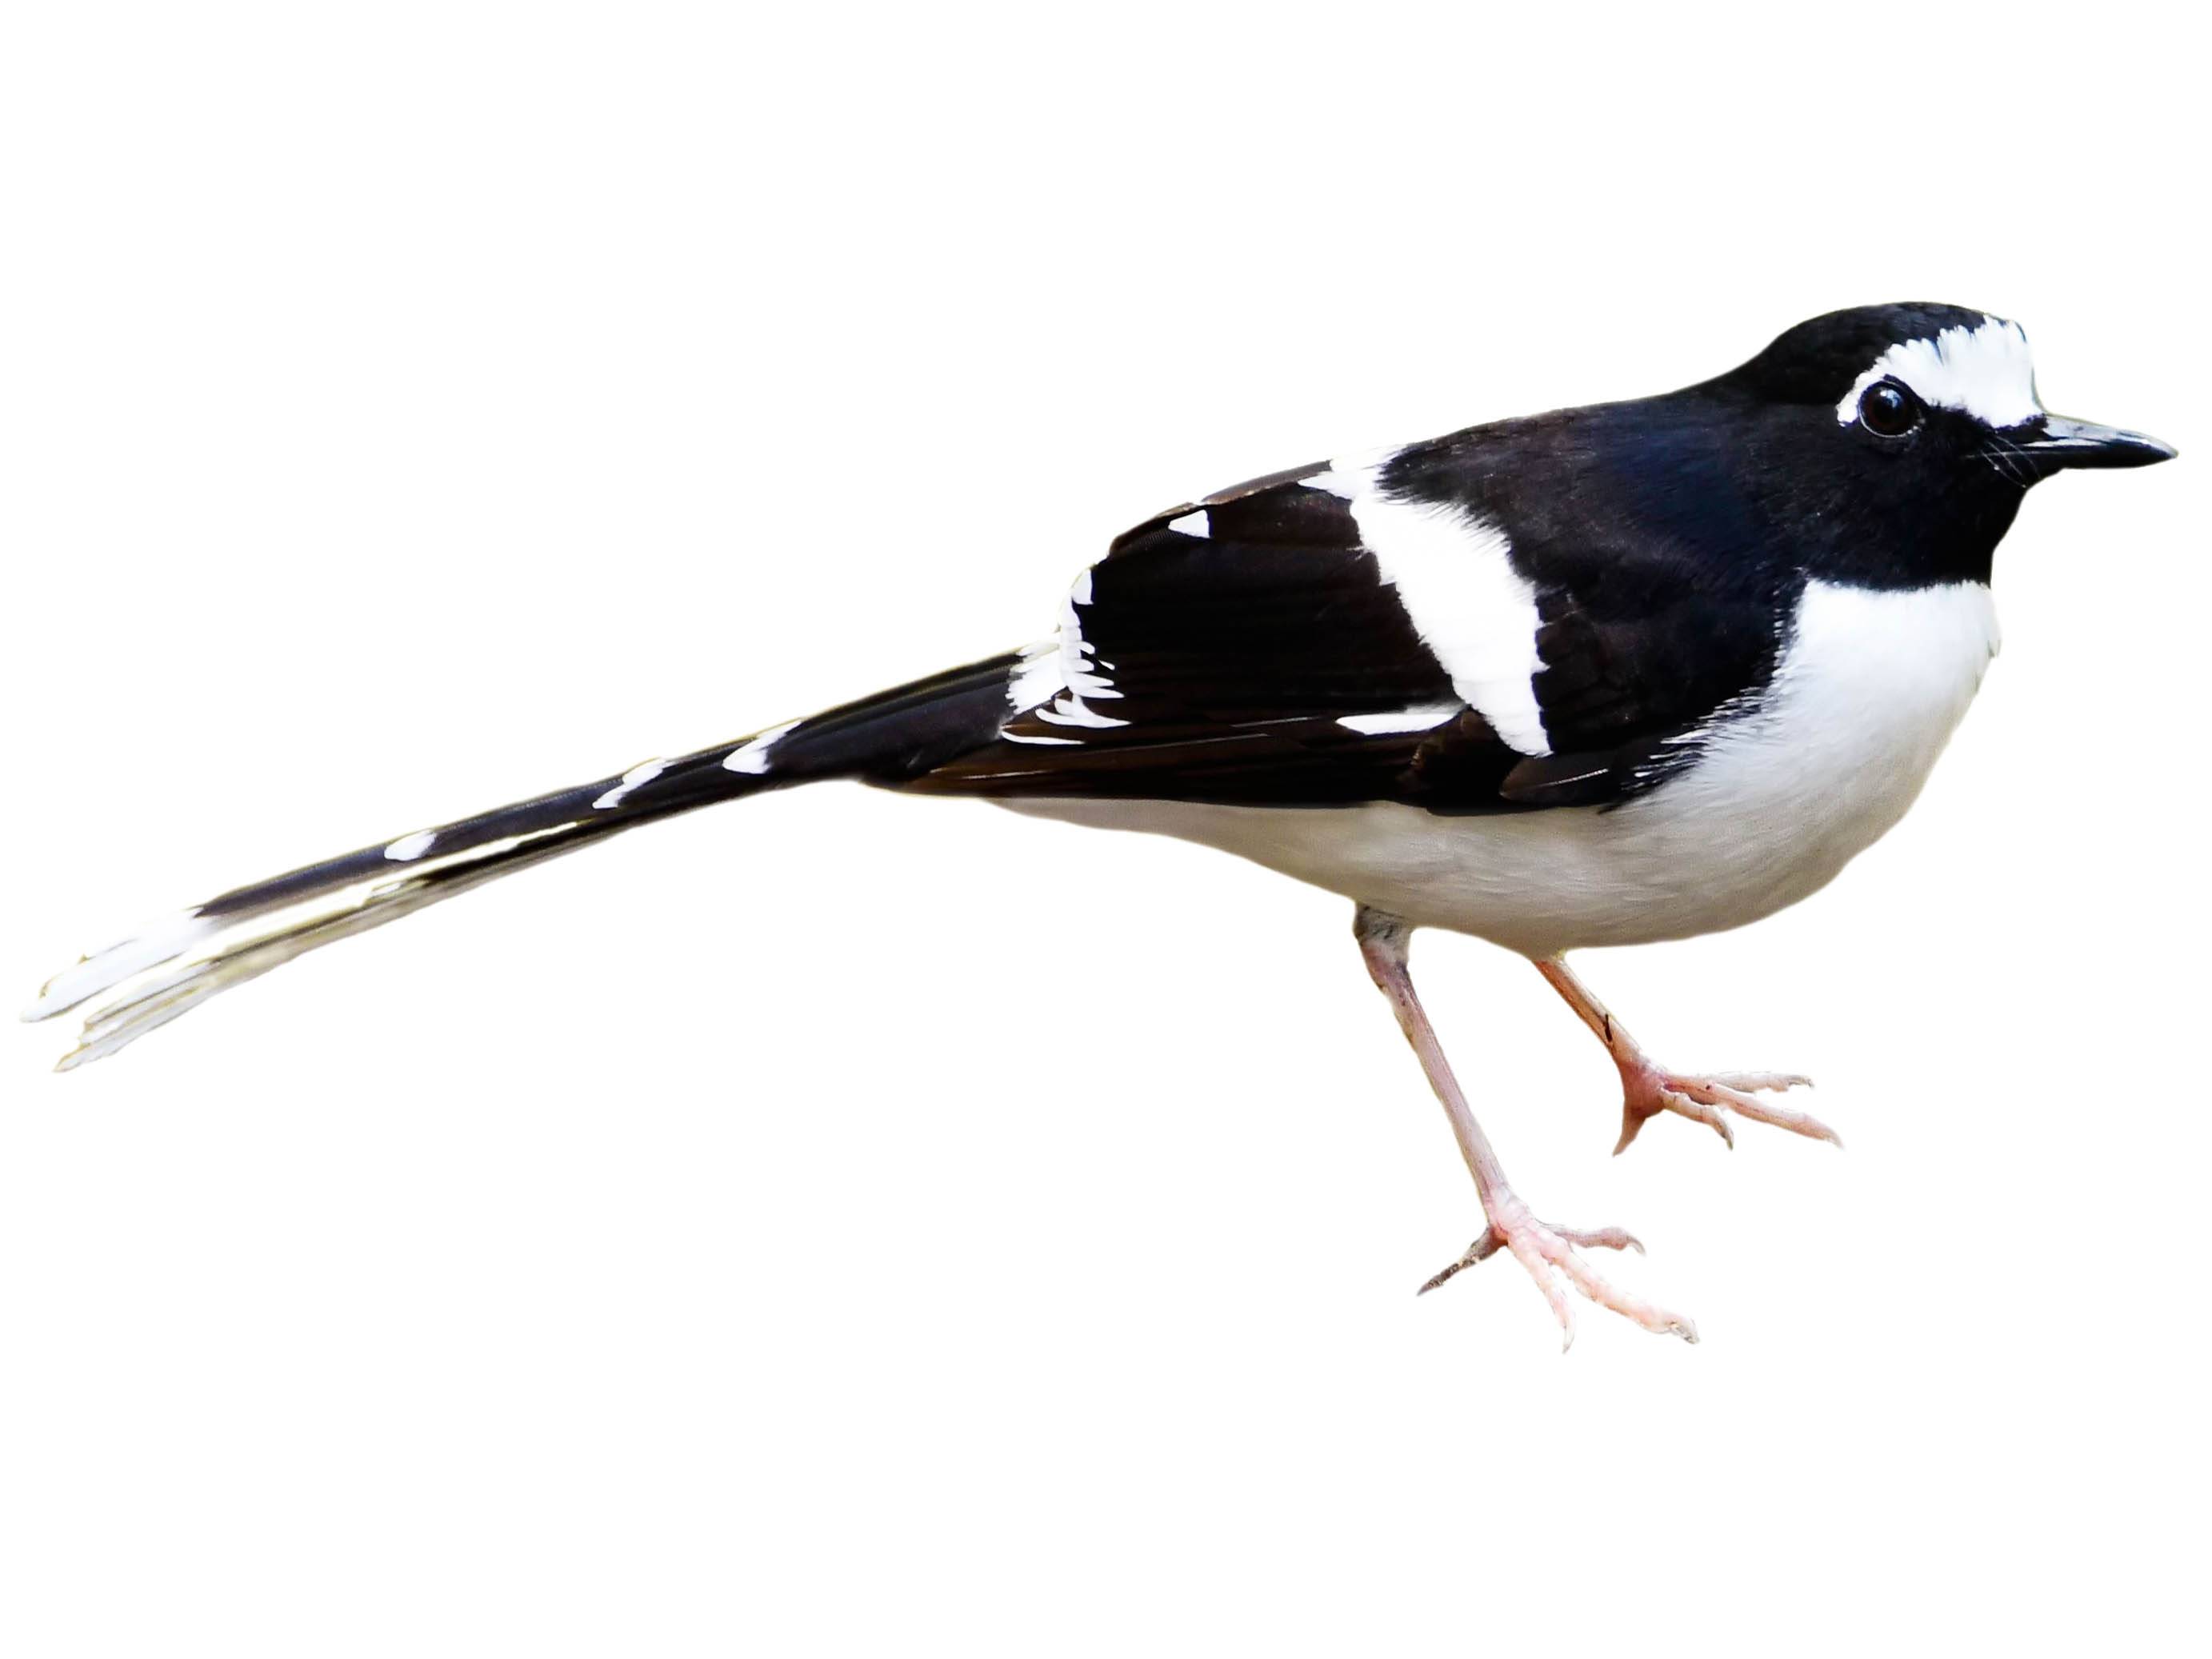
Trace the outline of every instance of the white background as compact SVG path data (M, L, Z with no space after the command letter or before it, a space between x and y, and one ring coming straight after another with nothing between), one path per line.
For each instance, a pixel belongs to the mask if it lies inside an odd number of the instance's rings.
M1529 1284L1503 1262L1415 1301L1478 1223L1447 1127L1351 947L1348 904L1206 851L837 786L697 816L541 870L284 970L88 1073L45 1076L65 1031L15 1030L0 1065L0 1647L11 1655L1208 1653L2169 1651L2202 1642L2204 1337L2201 631L2208 592L2198 66L2141 13L1823 10L1815 22L1487 19L1471 8L795 9L21 7L0 42L0 526L9 753L0 968L19 989L137 920L315 856L743 731L1045 633L1071 574L1135 518L1253 472L1535 408L1664 389L1729 368L1803 315L1905 296L1978 304L2025 321L2053 408L2160 433L2182 463L2039 489L1999 559L2008 650L1915 815L1815 902L1735 936L1582 960L1598 991L1674 1064L1805 1068L1850 1150L1662 1121L1616 1163L1617 1084L1595 1044L1523 963L1470 940L1424 936L1420 982L1511 1173L1540 1214L1639 1231L1652 1255L1605 1267L1700 1321L1695 1349L1589 1310L1567 1358Z

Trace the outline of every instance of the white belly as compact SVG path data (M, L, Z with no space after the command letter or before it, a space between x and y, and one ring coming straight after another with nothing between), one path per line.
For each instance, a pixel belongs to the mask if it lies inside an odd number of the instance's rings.
M1616 811L1576 807L1492 817L1445 817L1395 803L1344 809L1255 808L1159 801L1017 800L1002 803L1018 811L1091 825L1164 834L1221 848L1421 924L1468 933L1532 956L1684 937L1747 924L1814 893L1901 817L1924 783L1998 648L1997 627L1989 588L1972 582L1911 592L1879 592L1809 583L1773 682L1753 711L1719 725L1695 763Z

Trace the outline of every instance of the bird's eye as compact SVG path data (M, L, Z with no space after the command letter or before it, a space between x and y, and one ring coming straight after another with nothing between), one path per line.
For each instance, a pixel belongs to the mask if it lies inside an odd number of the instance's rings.
M1868 387L1862 396L1858 406L1860 422L1868 430L1883 438L1904 436L1918 424L1923 413L1920 401L1906 388L1893 380L1884 380Z

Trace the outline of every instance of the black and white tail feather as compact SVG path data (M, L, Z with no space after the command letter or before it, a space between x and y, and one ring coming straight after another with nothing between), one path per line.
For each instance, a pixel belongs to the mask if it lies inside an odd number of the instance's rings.
M481 884L655 819L787 785L839 778L901 783L991 740L1023 707L1032 665L1057 657L1054 645L987 659L730 743L672 759L651 759L621 774L406 835L235 890L161 921L86 957L48 981L22 1018L34 1021L82 1009L80 1042L57 1066L65 1071L107 1056L214 996L310 951L390 921Z

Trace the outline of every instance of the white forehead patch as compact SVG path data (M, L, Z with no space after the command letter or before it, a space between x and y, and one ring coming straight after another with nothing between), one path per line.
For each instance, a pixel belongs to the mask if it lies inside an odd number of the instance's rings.
M1898 379L1927 404L1966 412L1997 428L2016 425L2044 412L2034 393L2033 366L2025 334L2015 324L1987 316L1979 325L1948 327L1933 337L1900 343L1887 349L1858 379L1836 407L1838 422L1847 426L1857 419L1859 400L1868 387L1886 378Z

